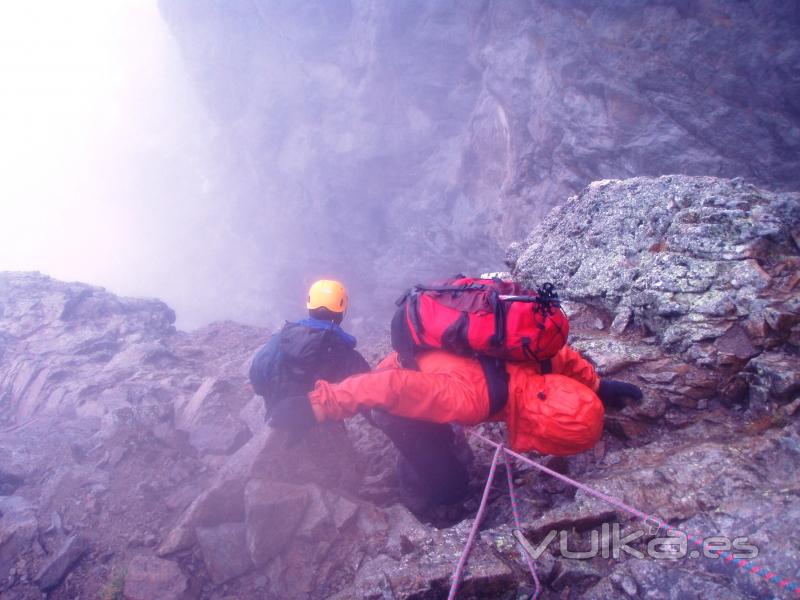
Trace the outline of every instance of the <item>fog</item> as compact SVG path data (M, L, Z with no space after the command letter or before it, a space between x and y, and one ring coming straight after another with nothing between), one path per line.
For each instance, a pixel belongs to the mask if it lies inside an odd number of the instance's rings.
M206 147L213 128L190 85L173 40L162 21L155 2L136 0L6 3L0 9L1 67L0 116L3 134L0 150L3 166L0 224L0 270L37 270L58 278L100 284L119 294L160 297L177 309L181 326L192 327L210 319L229 316L207 280L210 253L223 251L234 242L226 238L224 202L204 194L203 165L210 160Z
M299 60L309 60L307 40L297 39L302 30L283 32L263 58L265 96L273 96L272 86L281 86L280 95L262 117L243 119L238 132L253 144L241 143L227 129L231 120L229 105L254 90L237 90L242 81L213 72L226 97L203 97L205 81L187 72L193 58L192 45L180 50L154 0L83 1L78 3L7 3L0 10L2 48L0 106L3 163L0 270L37 270L57 278L101 285L120 295L160 297L176 310L180 328L193 328L225 317L268 326L302 313L305 287L318 277L342 278L352 291L351 325L374 313L375 271L386 271L373 240L390 245L382 211L388 203L380 178L392 165L375 170L375 161L391 162L399 150L366 149L372 155L370 191L355 198L360 182L346 181L336 190L319 180L339 169L319 153L314 118L324 110L317 105L342 101L335 97L308 99L308 76L327 82L337 74L324 71L294 73ZM232 6L216 13L217 20L235 31L222 50L233 70L252 62L237 44L235 30L253 30L252 16ZM290 149L263 146L274 130L308 122L312 127L292 140ZM328 127L326 145L347 148L363 140L346 125ZM414 275L401 275L394 286L377 294L383 313ZM434 266L419 273L420 277L439 274ZM389 265L407 263L411 250ZM402 137L404 133L388 131L381 138ZM276 21L271 28L287 26ZM342 188L352 193L342 198Z
M342 279L351 291L352 307L347 323L357 331L384 331L393 299L414 282L455 274L501 269L505 246L526 236L546 211L597 179L678 173L744 177L773 189L795 189L800 182L800 140L798 11L795 4L643 2L511 2L308 0L84 0L76 3L5 3L0 10L0 165L0 270L37 270L57 278L101 285L118 294L161 298L177 311L179 328L190 329L221 318L271 326L302 314L305 288L318 277Z

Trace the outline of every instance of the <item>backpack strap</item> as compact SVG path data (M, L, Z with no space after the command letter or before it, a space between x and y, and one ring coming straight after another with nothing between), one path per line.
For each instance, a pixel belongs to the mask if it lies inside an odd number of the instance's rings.
M495 322L495 330L490 342L491 345L497 347L502 347L506 339L506 326L505 322L506 318L504 306L500 296L494 289L489 296L490 303L494 312Z
M505 361L491 357L478 355L477 358L485 375L489 398L489 416L496 414L504 408L508 401L509 391L509 376L506 369Z
M406 305L402 304L396 311L391 323L391 342L392 346L398 353L399 360L402 367L408 369L419 370L415 356L416 347L406 320Z

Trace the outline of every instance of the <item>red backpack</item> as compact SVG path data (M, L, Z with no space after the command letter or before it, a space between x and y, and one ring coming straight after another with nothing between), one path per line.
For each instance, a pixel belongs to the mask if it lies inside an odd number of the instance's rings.
M569 323L552 285L547 283L535 292L516 283L492 279L469 278L461 276L435 285L418 285L411 289L397 302L398 309L392 322L392 344L404 365L414 365L413 354L418 349L441 349L467 356L487 356L503 360L547 362L565 345L569 330Z

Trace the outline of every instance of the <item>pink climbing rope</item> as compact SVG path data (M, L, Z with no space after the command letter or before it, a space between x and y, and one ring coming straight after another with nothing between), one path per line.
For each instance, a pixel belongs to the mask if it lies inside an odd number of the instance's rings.
M513 473L511 464L508 458L507 452L503 448L503 458L505 463L508 482L508 487L513 516L516 530L521 530L521 524L513 481ZM540 593L541 587L532 557L525 551L522 552L535 584L535 590L531 596L531 600L535 600Z
M521 530L521 526L513 481L513 473L510 462L502 446L498 446L495 451L480 505L468 538L453 577L448 600L454 600L463 576L463 572L473 545L488 502L489 495L495 477L497 462L500 454L502 453L506 468L508 487L514 521L517 530ZM522 552L536 586L531 599L535 600L538 596L541 586L532 559L527 552Z
M507 448L500 444L489 439L473 430L466 430L473 436L497 448L503 449L504 452L546 473L580 489L622 510L640 518L648 522L654 523L662 527L667 527L666 523L625 503L617 498L613 497L574 480Z
M627 513L637 517L649 524L656 524L659 530L663 528L668 536L678 535L683 537L700 547L704 546L703 537L697 534L690 534L670 526L659 518L644 512L614 497L587 486L511 450L471 429L466 429L470 435L496 448L495 454L480 509L473 528L475 532L484 511L489 489L493 481L498 454L502 452L515 458L612 505ZM765 567L761 567L744 559L737 559L732 553L707 548L729 563L735 563L737 567L751 574L759 575L768 582L775 583L780 587L800 597L800 584L778 575ZM471 533L457 570L449 599L454 599L454 590L461 575L466 558L475 538ZM534 573L538 594L539 582ZM515 500L511 501L514 507ZM516 525L520 529L518 521Z
M491 486L495 475L498 459L502 451L502 447L498 447L495 452L479 508L465 546L463 550L454 575L448 597L448 600L454 600L463 575L463 571L472 548L481 521L485 511Z

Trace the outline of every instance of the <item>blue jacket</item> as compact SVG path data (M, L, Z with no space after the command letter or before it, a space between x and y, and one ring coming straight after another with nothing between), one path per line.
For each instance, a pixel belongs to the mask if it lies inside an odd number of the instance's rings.
M334 331L337 335L346 345L352 349L356 348L357 342L355 337L345 331L337 324L331 321L320 320L310 317L296 322L297 324L316 329L326 329Z

